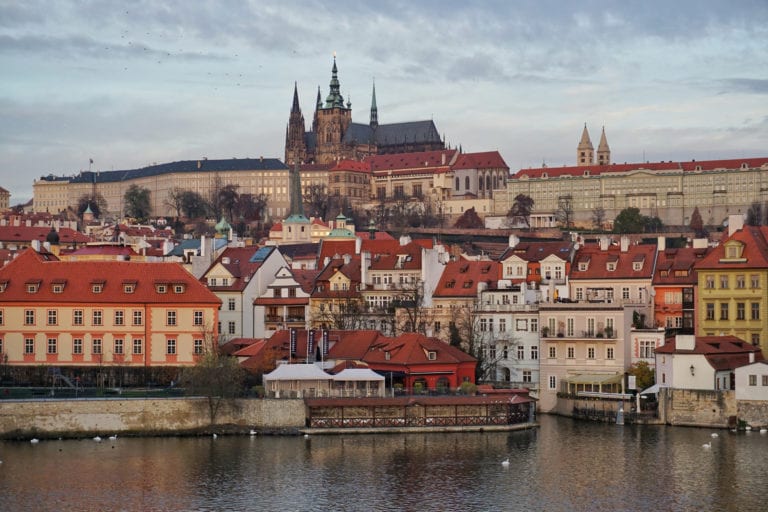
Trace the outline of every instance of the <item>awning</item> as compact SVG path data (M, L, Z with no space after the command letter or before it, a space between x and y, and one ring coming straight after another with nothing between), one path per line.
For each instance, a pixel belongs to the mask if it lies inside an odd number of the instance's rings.
M660 388L659 384L655 384L650 387L644 390L639 394L641 395L658 394Z
M621 383L623 379L623 374L580 374L578 375L569 376L565 378L566 382L573 384L612 384Z

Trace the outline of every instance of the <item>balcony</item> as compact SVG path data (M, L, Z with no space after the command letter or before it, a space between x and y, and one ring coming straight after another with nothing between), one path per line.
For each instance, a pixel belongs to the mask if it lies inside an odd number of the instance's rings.
M290 323L305 322L305 316L292 316L272 315L265 315L265 321L268 323L276 323L285 322Z
M481 312L538 312L538 304L511 304L493 303L483 302L476 305L476 311Z

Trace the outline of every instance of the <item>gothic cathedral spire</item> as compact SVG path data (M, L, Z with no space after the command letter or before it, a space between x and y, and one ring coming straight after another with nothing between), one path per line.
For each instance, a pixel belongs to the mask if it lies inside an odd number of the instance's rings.
M376 99L375 83L374 81L372 91L372 98L370 116L370 127L375 130L378 126L378 112L377 108Z
M594 149L589 136L586 123L585 123L581 139L577 148L577 166L591 166L594 162Z
M293 99L288 125L286 131L285 154L285 163L290 166L294 162L302 163L306 155L305 128L304 120L299 103L297 87L297 83L295 83Z
M600 165L608 165L611 163L610 154L610 149L608 145L606 136L604 126L603 126L600 140L597 151L597 163Z

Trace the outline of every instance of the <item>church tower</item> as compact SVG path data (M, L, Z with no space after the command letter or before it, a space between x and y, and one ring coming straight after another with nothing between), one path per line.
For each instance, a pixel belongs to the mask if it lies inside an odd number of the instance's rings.
M342 142L344 135L351 121L351 102L344 103L344 99L340 92L340 84L338 78L338 72L335 55L334 57L330 87L330 91L323 106L317 110L316 143L316 162L322 164L336 162L343 153Z
M587 128L586 123L585 123L582 135L577 150L577 166L591 166L594 162L594 148L591 142Z
M286 132L285 155L285 164L291 166L296 162L303 163L306 156L306 147L304 118L300 110L297 88L297 84L295 83L293 102Z
M610 149L608 145L606 136L604 126L603 126L600 140L597 151L597 165L608 165L611 163L610 154Z
M376 97L375 84L374 82L372 92L372 99L370 115L370 126L374 131L378 126L378 112L376 102Z

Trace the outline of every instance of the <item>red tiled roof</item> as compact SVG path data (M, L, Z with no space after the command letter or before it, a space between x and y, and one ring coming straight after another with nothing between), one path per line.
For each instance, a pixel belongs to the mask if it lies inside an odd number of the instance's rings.
M89 301L101 303L178 303L221 304L219 299L180 265L176 263L154 263L115 261L62 261L47 253L38 253L28 248L14 260L0 269L0 280L8 282L7 287L0 297L4 301L33 302L70 302ZM170 285L165 293L158 293L157 283L184 284L184 292L176 294ZM37 293L28 293L25 284L31 279L41 281ZM54 293L51 285L58 282L66 282L62 293ZM126 293L123 285L127 282L136 282L133 293ZM93 293L93 283L104 283L101 293Z
M675 337L668 339L663 346L657 348L655 353L666 354L699 354L704 355L711 366L718 371L733 369L749 363L750 354L754 354L754 361L763 361L764 357L760 347L751 344L733 335L725 336L696 336L694 350L687 350L677 349Z
M449 262L445 268L432 297L440 298L457 297L470 298L477 297L479 283L484 282L491 285L499 280L501 267L498 262L487 260L473 261L461 259L462 260Z
M605 250L601 250L598 244L586 244L578 250L574 259L574 263L571 267L570 274L570 279L599 279L606 280L652 278L657 245L628 245L627 250L622 252L619 245L611 245ZM589 262L586 270L579 270L579 263L585 261ZM606 265L610 262L615 262L615 270L609 272ZM643 261L639 270L634 270L633 263ZM635 259L639 257L643 258L641 260Z
M397 247L393 247L391 252L379 252L371 257L370 270L420 270L422 265L422 246L414 242L404 245L406 246L397 245ZM397 262L401 262L400 266Z
M751 226L747 225L735 232L728 238L724 240L716 247L702 260L696 264L696 269L723 269L756 268L768 268L768 226ZM738 261L721 261L725 256L725 244L730 240L735 240L744 244L742 256Z
M335 166L330 169L331 172L336 171L341 171L350 172L348 171L359 172L369 174L371 169L370 168L370 163L351 160L340 160Z
M364 161L369 164L372 171L393 170L404 170L409 169L443 167L450 164L451 160L456 156L458 150L438 150L432 151L367 156Z
M0 226L0 241L7 242L21 242L28 243L35 239L45 243L47 237L51 230L50 227L38 226ZM69 244L74 242L83 244L92 241L91 237L69 228L62 227L57 230L59 237L60 244Z
M768 163L768 157L757 158L680 162L655 162L581 166L547 167L539 168L521 169L514 175L512 179L541 178L545 175L550 178L556 178L562 176L583 176L587 175L594 176L606 173L616 173L643 170L658 172L669 171L700 172L712 171L716 169L739 169L744 163L749 168L758 168Z
M264 261L251 262L250 260L255 253L261 248L257 246L247 246L245 247L227 247L212 264L206 272L203 278L204 282L207 280L205 276L215 267L220 264L232 275L233 279L230 285L225 286L217 285L218 286L207 285L211 290L220 291L243 291L249 283L251 278L261 266Z
M404 333L395 338L387 338L382 336L375 344L371 345L363 360L371 365L380 364L407 366L417 364L439 364L477 361L476 359L457 348L436 338L430 338L418 333ZM429 359L429 352L434 353L436 359Z
M528 262L538 262L546 258L552 254L565 261L569 261L572 243L564 241L531 241L529 242L520 242L514 247L507 248L500 257L499 261L504 261L514 255Z
M697 284L697 274L695 266L699 262L712 250L708 248L695 248L687 247L685 248L677 248L660 251L657 256L656 268L653 279L653 286L686 285L693 285Z
M451 165L452 169L492 169L503 168L508 170L509 168L498 151L487 151L489 152L471 153L464 153L459 155L455 164Z

